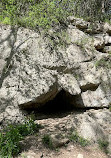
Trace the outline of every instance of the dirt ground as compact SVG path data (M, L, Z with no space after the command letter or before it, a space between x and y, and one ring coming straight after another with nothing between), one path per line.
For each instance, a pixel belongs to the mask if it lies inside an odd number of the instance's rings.
M72 144L71 142L67 147L63 147L59 149L57 150L59 151L52 151L48 149L45 148L40 150L36 149L31 149L28 151L22 152L20 156L17 158L111 158L111 156L104 153L99 149L93 146L91 146L83 148L81 146Z
M29 136L23 141L22 147L22 151L20 155L16 158L111 158L111 155L106 155L98 146L98 144L91 144L85 147L83 147L79 144L72 142L67 142L67 139L58 138L58 142L53 142L59 146L56 150L52 150L43 145L42 139L44 134L48 133L51 137L58 135L66 136L71 128L73 123L74 114L72 113L65 113L65 115L60 117L47 117L44 115L40 115L40 117L37 113L38 118L35 122L40 124L43 125L44 128L39 130L39 132L37 135ZM61 142L64 141L62 145L58 143L60 143ZM78 116L78 113L77 114Z

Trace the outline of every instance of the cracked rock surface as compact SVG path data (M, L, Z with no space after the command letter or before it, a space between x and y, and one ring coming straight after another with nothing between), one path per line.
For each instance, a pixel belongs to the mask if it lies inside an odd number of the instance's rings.
M65 48L59 47L56 49L51 50L50 44L49 40L38 33L28 29L22 28L13 28L10 26L0 25L0 91L0 117L1 122L3 121L2 116L6 116L6 118L11 119L11 110L9 110L7 117L6 115L8 107L15 108L14 117L22 118L22 114L18 108L26 109L37 108L43 106L49 101L55 98L56 95L62 90L68 93L69 99L69 103L76 107L80 107L82 108L89 107L87 108L94 107L100 108L109 107L111 103L111 70L109 67L109 65L104 63L100 64L100 61L107 57L106 63L108 59L110 65L111 57L109 52L110 46L110 41L111 37L109 32L110 28L110 25L105 25L102 31L100 28L100 34L95 35L91 35L84 29L88 29L89 25L82 20L76 19L76 20L72 18L72 20L69 19L70 23L66 31L66 33L70 40ZM108 45L108 53L106 48ZM105 48L105 54L103 51Z

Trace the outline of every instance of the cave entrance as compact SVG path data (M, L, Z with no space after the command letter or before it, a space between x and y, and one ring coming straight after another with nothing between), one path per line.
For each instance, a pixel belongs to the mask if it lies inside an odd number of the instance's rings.
M36 111L37 113L48 114L61 114L73 111L78 111L78 109L80 112L80 109L79 109L75 106L73 105L75 104L71 104L70 99L71 99L71 95L67 92L63 90L62 90L55 96L57 97L53 98L53 100L48 101L46 104L41 107L39 107ZM76 102L75 103L76 105Z

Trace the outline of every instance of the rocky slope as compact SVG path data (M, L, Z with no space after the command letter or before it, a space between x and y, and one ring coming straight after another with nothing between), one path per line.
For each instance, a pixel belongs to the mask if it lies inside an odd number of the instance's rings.
M84 115L84 120L89 120L85 122L81 122L79 119L83 116L78 116L79 127L78 130L80 134L88 139L92 139L94 141L98 140L98 136L109 135L108 139L110 140L110 112L103 108L108 108L111 104L111 27L108 23L102 24L95 22L94 25L89 22L85 22L84 20L72 17L68 17L68 22L69 24L63 33L63 35L60 39L59 36L54 37L55 29L49 30L48 34L49 38L35 31L23 28L12 27L8 26L0 25L0 95L0 123L2 124L8 121L15 122L22 122L25 114L26 114L24 110L33 110L44 106L48 110L47 104L52 109L57 106L57 104L63 105L62 108L69 106L72 108L79 108L86 109L90 108L103 109L101 114L98 110L94 116L92 114ZM104 131L105 127L102 130L101 127L104 123L108 129L108 133ZM90 133L90 128L93 132L93 134ZM98 121L100 121L101 125L98 125ZM102 121L106 119L106 123ZM55 40L52 43L52 38ZM101 132L106 134L100 134ZM75 122L73 119L72 117L72 121Z
M104 142L109 139L110 139L111 130L110 126L111 122L109 121L111 117L111 111L110 113L108 109L100 109L102 110L97 110L77 111L65 112L49 114L46 113L42 114L36 113L36 119L35 123L39 123L44 127L39 130L39 132L37 135L29 136L24 139L22 143L22 150L21 154L17 157L22 158L23 155L30 158L41 158L39 157L48 158L78 158L93 158L91 157L100 158L110 158L110 154L105 154L105 152L100 149L98 143L93 143L98 140L102 140ZM74 142L69 139L73 134L74 136L76 129L77 131L78 129L79 135L83 136L80 138L86 138L85 140L89 139L88 145L85 146L85 143L82 141L78 143L75 143L75 139ZM44 136L45 135L49 135L51 140L52 140L52 146L56 149L51 151L50 146L48 147L44 145L42 140ZM110 150L111 146L109 146L106 149ZM93 140L93 142L90 141Z

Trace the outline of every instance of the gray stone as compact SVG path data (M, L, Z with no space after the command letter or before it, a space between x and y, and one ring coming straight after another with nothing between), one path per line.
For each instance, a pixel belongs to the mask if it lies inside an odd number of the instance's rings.
M106 53L107 53L111 54L111 46L105 46L103 51Z
M111 36L107 35L103 38L105 39L105 44L111 44Z
M103 36L96 36L94 40L94 46L97 50L102 49L105 47L105 41Z
M11 26L0 25L0 32L1 36L0 43L0 113L5 112L5 116L9 119L17 117L21 118L20 108L25 109L32 109L37 108L41 106L45 106L47 102L55 98L55 97L62 89L67 93L69 103L73 104L73 106L85 108L86 107L95 107L99 108L108 107L111 103L111 90L110 86L111 74L111 70L102 66L98 68L95 66L97 61L105 57L107 53L102 53L97 51L96 49L103 49L106 44L110 42L110 36L102 34L95 36L87 35L84 30L89 23L79 19L73 18L69 20L74 22L76 26L68 27L66 31L66 34L70 40L68 41L66 46L64 47L57 46L57 49L52 50L52 46L48 38L43 36L43 35L28 29L15 27L15 28L9 27ZM107 56L107 59L110 60L111 56ZM54 31L49 31L52 35Z
M107 109L102 109L100 110L88 110L82 114L78 115L76 115L76 120L78 120L76 125L77 129L77 130L81 136L88 140L95 142L99 141L97 140L102 140L106 141L105 140L111 143L110 138L111 130L110 126L111 122L110 118L111 116L111 112Z
M111 25L109 23L105 23L104 26L104 31L111 35Z
M83 158L83 155L82 154L78 154L77 158Z
M71 24L76 26L77 28L82 29L87 29L88 27L88 25L89 23L85 21L84 20L79 18L75 18L74 16L70 16L69 15L68 20Z
M77 95L81 93L81 90L78 84L76 79L75 78L75 77L70 74L66 74L58 76L58 83L62 89L63 88L66 92L68 92L72 95Z

